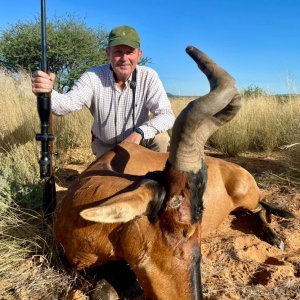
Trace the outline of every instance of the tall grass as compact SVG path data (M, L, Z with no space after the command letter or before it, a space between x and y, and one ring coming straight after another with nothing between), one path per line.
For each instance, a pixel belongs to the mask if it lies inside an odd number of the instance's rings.
M3 71L0 71L0 103L1 107L0 116L0 149L8 150L9 147L26 143L27 141L32 140L32 135L38 123L36 115L37 115L33 100L29 82L30 78L26 73L21 73L16 79Z
M29 75L21 72L18 76L13 76L0 69L0 104L3 109L0 112L0 149L7 151L12 147L24 144L35 139L35 133L40 132L39 123L39 119L36 107L36 97L32 94ZM90 133L92 117L86 108L80 111L64 117L53 116L53 129L55 137L55 146L57 151L63 153L69 148L84 147L89 147L91 138Z
M1 213L0 226L0 299L61 299L66 299L66 296L74 282L74 276L70 275L63 271L62 265L58 259L58 250L54 242L50 228L46 229L43 219L37 212L25 209L15 204L9 204L6 209L6 213ZM54 268L52 262L55 258L55 265L61 268Z
M265 95L260 97L246 98L242 98L242 108L234 119L221 128L211 137L209 142L212 146L229 155L234 155L249 150L262 151L268 153L278 149L282 145L294 143L299 141L300 129L299 131L300 109L300 97L291 97L284 101L280 101L274 96ZM176 113L181 111L182 99L172 99L172 104ZM185 103L191 101L191 99L183 99Z

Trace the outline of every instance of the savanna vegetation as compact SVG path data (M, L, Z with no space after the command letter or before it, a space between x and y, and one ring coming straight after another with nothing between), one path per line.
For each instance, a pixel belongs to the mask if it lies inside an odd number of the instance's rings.
M42 195L42 184L39 178L39 168L38 163L40 146L35 140L35 133L39 131L39 121L36 109L36 99L31 92L30 77L26 72L15 74L0 70L0 104L2 108L0 114L0 209L1 213L0 226L0 299L64 299L75 283L78 275L64 271L59 258L59 250L53 239L51 228L47 226L40 211ZM299 166L300 162L299 137L300 97L291 97L279 102L275 96L264 95L243 98L243 107L235 119L215 134L209 141L208 149L216 149L224 153L237 156L243 152L252 151L264 152L268 156L286 146L286 153L290 155L291 167L295 172L291 173L290 184L299 187ZM89 150L76 153L76 149L88 149L90 145L90 129L92 120L89 111L85 109L77 113L64 117L54 117L55 151L61 153L55 161L55 170L60 170L70 163L86 163L91 162L93 158ZM173 98L171 102L176 116L192 98Z
M39 178L39 157L40 145L35 140L35 134L40 131L35 98L31 91L30 74L39 68L40 61L39 20L30 23L19 22L1 33L0 42L0 99L0 228L0 299L67 299L72 289L81 279L80 275L67 269L60 260L61 249L54 243L51 227L45 221L41 209L43 184ZM275 150L283 152L287 155L286 171L283 175L285 182L299 190L300 183L300 130L300 96L294 96L279 98L268 94L256 87L251 87L243 92L243 107L235 119L217 132L208 142L207 151L214 150L232 157L238 157L244 153L255 152L271 157ZM56 89L66 90L87 67L106 62L104 51L107 41L107 32L101 27L97 30L88 28L82 20L70 16L64 19L60 18L48 22L48 56L50 69L57 74ZM94 159L90 150L90 131L92 119L88 110L84 109L67 117L53 117L55 141L55 151L60 154L54 158L54 166L58 187L61 183L59 174L71 163L86 165ZM176 116L187 103L194 98L189 97L170 98ZM140 64L150 63L150 58L145 58ZM205 295L209 295L209 287L205 286Z

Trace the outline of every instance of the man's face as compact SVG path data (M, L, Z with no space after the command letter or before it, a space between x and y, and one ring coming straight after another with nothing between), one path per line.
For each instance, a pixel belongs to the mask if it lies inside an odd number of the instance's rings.
M125 81L128 79L136 67L142 55L142 51L139 49L135 49L129 46L123 45L119 45L117 46L113 46L106 49L107 56L111 63L113 69L116 75L118 80Z

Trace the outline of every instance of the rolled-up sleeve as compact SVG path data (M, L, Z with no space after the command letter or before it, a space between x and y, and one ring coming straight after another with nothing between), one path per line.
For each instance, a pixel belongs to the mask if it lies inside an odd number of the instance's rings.
M53 90L51 94L51 102L52 100L51 106L52 112L57 115L66 115L72 112L79 110L84 106L90 108L94 95L93 86L90 79L89 72L85 72L79 79L79 80L75 82L71 90L65 94L58 93L57 91Z
M146 104L153 117L151 118L140 126L139 127L143 130L145 139L153 138L156 134L167 131L172 128L175 118L171 105L162 83L159 77L156 72L152 69L152 77L150 81L148 90L147 95L147 99Z

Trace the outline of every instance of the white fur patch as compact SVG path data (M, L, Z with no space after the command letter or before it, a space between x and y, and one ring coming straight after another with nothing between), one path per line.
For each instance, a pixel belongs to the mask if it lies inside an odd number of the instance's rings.
M172 208L177 208L181 206L181 205L185 200L185 198L181 195L177 195L173 196L171 200L169 202L169 206Z

